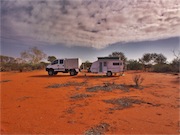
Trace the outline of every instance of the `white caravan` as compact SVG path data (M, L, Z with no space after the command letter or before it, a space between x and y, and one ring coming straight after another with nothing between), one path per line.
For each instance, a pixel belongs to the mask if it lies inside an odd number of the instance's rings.
M113 73L117 73L122 72L124 71L124 67L123 62L119 57L98 57L98 60L92 63L90 70L93 73L106 73L107 76L112 76Z
M69 72L71 76L77 75L80 70L81 60L77 58L66 58L64 59L57 59L55 60L50 64L46 67L46 71L48 72L48 75L55 75L59 72L67 73Z

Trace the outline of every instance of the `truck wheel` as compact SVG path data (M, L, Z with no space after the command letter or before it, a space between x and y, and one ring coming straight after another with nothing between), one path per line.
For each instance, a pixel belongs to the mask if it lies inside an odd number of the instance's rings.
M71 70L70 73L71 77L72 76L76 75L76 71L75 70Z
M74 74L77 75L79 73L77 72Z
M48 72L48 75L52 76L53 74L54 76L54 70L50 69Z
M112 72L110 71L108 71L106 75L109 77L112 76Z
M57 75L58 73L59 72L54 72L54 75Z

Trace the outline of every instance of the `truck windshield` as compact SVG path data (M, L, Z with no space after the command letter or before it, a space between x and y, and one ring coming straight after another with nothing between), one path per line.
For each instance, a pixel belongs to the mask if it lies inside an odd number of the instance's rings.
M58 60L56 60L52 62L51 65L58 64Z

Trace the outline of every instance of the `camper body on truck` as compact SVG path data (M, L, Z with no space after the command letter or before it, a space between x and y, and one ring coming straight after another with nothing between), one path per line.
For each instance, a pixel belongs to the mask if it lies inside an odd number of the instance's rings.
M50 64L46 67L46 71L48 72L48 75L55 75L59 72L68 73L70 73L71 76L77 75L80 70L79 71L81 63L80 59L76 58L66 58L64 59L57 59L55 60Z
M106 73L107 76L112 76L113 73L117 73L122 72L124 71L124 67L123 62L119 57L98 57L98 60L92 63L90 70L93 73Z

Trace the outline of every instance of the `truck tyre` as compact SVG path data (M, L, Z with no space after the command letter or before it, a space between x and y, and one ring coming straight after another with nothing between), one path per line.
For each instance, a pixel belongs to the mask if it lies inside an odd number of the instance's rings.
M48 72L49 77L50 76L54 75L54 70L52 69L51 68Z
M77 72L74 74L77 75L79 73Z
M59 72L54 72L54 75L57 75L58 73Z
M72 76L76 75L76 71L74 70L70 70L70 75Z
M112 76L112 72L110 71L108 71L106 75L109 77Z

